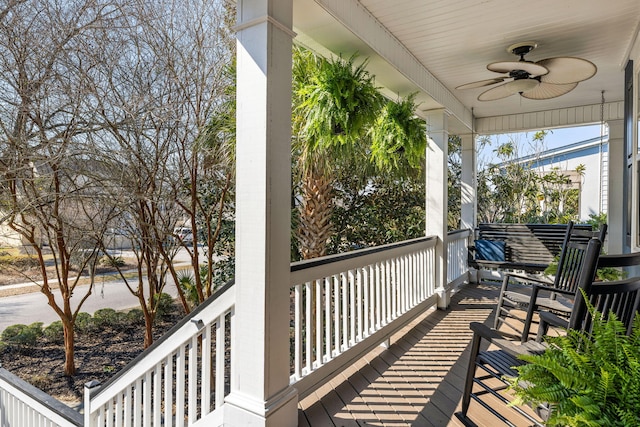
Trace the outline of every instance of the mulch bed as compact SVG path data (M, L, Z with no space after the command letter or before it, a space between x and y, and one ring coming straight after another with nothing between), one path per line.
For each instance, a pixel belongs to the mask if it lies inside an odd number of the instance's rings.
M0 350L0 363L3 368L70 406L74 407L82 401L85 382L96 380L103 383L119 371L143 351L144 324L128 324L115 329L107 327L98 331L81 333L76 334L75 358L76 366L76 376L67 378L63 373L64 363L64 347L60 344L53 344L41 337L35 346L24 347L10 346ZM166 316L156 324L154 338L158 338L167 331L183 317L182 310L176 307L173 313Z

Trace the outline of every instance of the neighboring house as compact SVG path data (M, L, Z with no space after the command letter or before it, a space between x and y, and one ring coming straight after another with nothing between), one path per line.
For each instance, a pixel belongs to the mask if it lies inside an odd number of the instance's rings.
M608 135L585 140L548 150L544 152L521 157L514 161L531 163L532 167L543 173L548 173L555 169L567 175L571 180L571 187L580 189L579 220L587 220L593 214L606 213L608 201ZM579 165L584 165L585 174L581 175L575 171Z

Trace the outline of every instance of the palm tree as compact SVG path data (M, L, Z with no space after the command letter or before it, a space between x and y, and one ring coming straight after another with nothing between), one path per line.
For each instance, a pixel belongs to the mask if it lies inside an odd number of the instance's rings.
M340 58L328 60L317 56L305 49L299 48L294 51L294 117L294 156L297 160L296 168L300 185L299 191L300 197L296 237L302 258L308 259L326 255L327 242L332 233L333 191L335 171L346 167L354 168L353 173L371 177L372 170L405 174L419 169L424 158L426 143L426 131L424 122L415 117L414 95L398 102L385 102L374 83L374 77L366 71L367 61L355 66L355 55L346 60Z
M363 156L362 141L367 129L374 121L382 104L382 98L374 85L373 78L365 69L366 62L354 67L355 55L346 60L341 58L329 60L317 56L307 50L299 48L294 51L294 140L293 149L298 160L296 167L300 184L299 222L296 235L303 260L325 255L327 243L331 232L331 217L333 205L333 188L332 171L337 166L335 162L353 156Z

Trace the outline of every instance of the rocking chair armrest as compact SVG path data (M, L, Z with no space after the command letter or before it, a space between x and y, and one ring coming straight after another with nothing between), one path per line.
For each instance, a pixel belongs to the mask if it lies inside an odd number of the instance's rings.
M502 291L506 290L510 279L514 279L522 283L527 283L545 285L549 286L553 285L553 281L546 276L538 275L531 275L519 273L508 273L504 275L503 287Z
M522 349L518 342L513 341L512 339L508 339L509 335L506 335L481 323L475 322L470 322L470 329L474 332L474 336L484 339L515 357L523 353Z
M559 294L562 294L570 297L575 296L576 291L572 291L558 288L551 286L542 285L534 284L532 288L531 297L530 303L534 303L536 298L540 291L546 291Z
M541 325L543 321L545 325L564 328L568 328L569 323L568 319L559 316L553 313L545 311L541 311L537 314L539 314Z
M533 321L533 317L535 312L538 308L537 302L539 293L541 291L545 291L553 293L560 293L571 296L576 294L574 292L543 285L533 284L531 293L523 329L522 342L527 340L531 325ZM538 341L542 338L542 333L546 333L546 328L543 327L543 322L541 321L539 328L539 333L536 339Z
M547 334L549 326L559 327L562 328L567 329L569 325L568 319L563 318L557 315L547 311L539 311L539 317L540 319L538 333L536 337L536 342L542 342L543 336Z

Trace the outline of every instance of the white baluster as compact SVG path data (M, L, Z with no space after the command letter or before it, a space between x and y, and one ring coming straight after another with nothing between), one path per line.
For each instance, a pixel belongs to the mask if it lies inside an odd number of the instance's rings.
M173 353L165 359L164 368L164 427L172 427L173 423L173 383L174 385L173 376Z
M201 398L201 418L211 412L211 381L213 377L212 372L212 356L211 352L212 342L212 325L208 323L202 332L202 348L200 380L202 385Z

